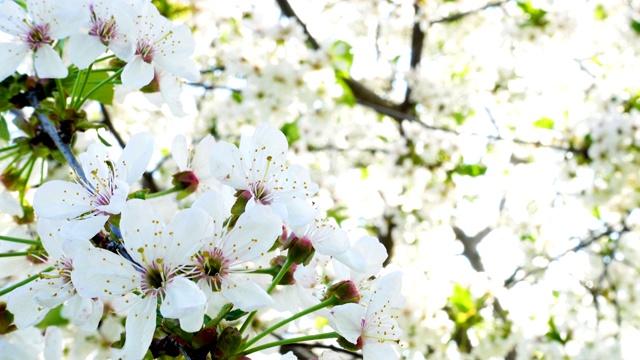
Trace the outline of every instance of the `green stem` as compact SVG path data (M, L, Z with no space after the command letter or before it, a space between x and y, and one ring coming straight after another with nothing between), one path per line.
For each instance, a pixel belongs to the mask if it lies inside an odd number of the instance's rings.
M66 109L66 99L64 94L64 90L62 84L62 82L60 78L56 78L55 80L58 92L59 92L59 96L63 97L64 99L65 100L61 102Z
M70 104L72 108L74 104L74 100L76 99L76 94L79 84L81 76L85 73L85 70L79 70L76 76L70 97Z
M83 102L81 101L82 99L82 94L83 94L90 75L92 71L92 69L93 63L89 65L89 66L86 70L85 75L83 79L82 85L79 88L79 93L78 93L74 103L73 108L78 109L80 108Z
M17 243L19 243L38 246L41 245L41 242L34 240L29 240L11 237L5 236L0 235L0 240Z
M270 294L288 271L293 264L294 262L292 258L288 256L285 262L279 272L273 280L272 283L267 290L267 293Z
M99 89L104 85L111 82L113 80L119 76L123 72L124 68L121 68L112 75L106 79L102 81L88 92L87 93L84 98L81 99L78 103L76 108L79 109L93 93ZM84 85L83 88L84 90Z
M275 288L280 281L292 265L294 261L289 257L288 257L278 273L274 278L271 284L267 290L267 293L270 294ZM256 315L258 311L252 311L248 316L243 324L239 330L241 334L244 332L251 322Z
M161 191L156 192L151 194L147 194L145 198L146 199L150 199L159 197L167 195L180 191L181 189L177 187L174 187Z
M246 355L269 348L279 346L296 343L307 341L317 340L324 339L337 338L341 336L335 332L329 333L305 336L294 338L286 339L270 343L264 344L248 350L244 351L243 354Z
M97 59L92 63L96 64L95 63L110 59L115 57L115 55L110 55L106 56L102 58Z
M9 287L0 290L0 296L4 295L26 284L39 278L42 273L47 272L53 270L53 267L50 267L46 269L37 274L31 276L26 279L15 284Z
M26 256L36 254L40 254L45 253L45 250L36 250L32 251L18 252L0 253L0 258L7 257L11 257Z
M19 146L18 144L14 144L14 145L7 146L2 148L0 148L0 152L3 152L15 149Z
M217 326L222 320L231 310L233 308L233 304L232 303L228 303L224 305L223 305L221 309L215 318L209 321L204 327L205 328L209 328Z
M245 350L262 338L278 329L279 328L301 317L314 312L323 308L338 304L339 299L333 296L328 299L320 303L306 309L288 318L281 321L265 330L249 341L247 343L244 348Z

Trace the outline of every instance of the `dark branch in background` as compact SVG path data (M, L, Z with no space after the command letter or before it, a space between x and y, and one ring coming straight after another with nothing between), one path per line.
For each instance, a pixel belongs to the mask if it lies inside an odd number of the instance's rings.
M484 137L490 140L501 141L508 141L519 144L552 149L559 151L585 155L587 150L555 145L545 144L538 142L531 142L515 138L511 139L498 136L483 134L468 132L460 132L456 130L448 128L429 125L421 121L418 117L402 112L390 107L386 107L376 104L367 102L363 100L357 99L356 101L360 104L371 108L377 112L391 117L397 120L406 120L417 123L425 129L444 132L459 136L460 135L468 135Z
M193 82L195 83L187 83L186 85L194 87L199 87L209 91L214 90L225 90L234 93L240 93L243 91L238 89L225 86L209 84L201 83L197 83Z
M295 12L287 0L276 0L282 12L286 17L295 19L302 27L304 32L307 36L307 38L311 46L315 50L319 50L320 46L313 36L309 32L305 23L301 21L301 20Z
M412 32L411 47L410 67L412 70L417 68L421 61L423 45L425 38L425 34L420 25L419 12L420 14L420 8L417 2L414 5L414 23ZM414 105L410 99L411 95L411 87L407 85L404 102L400 106L401 111L405 112L414 107Z
M125 148L126 144L122 137L119 133L115 128L113 124L109 113L106 107L100 102L100 106L103 117L103 121L102 122L113 135L116 140L121 148ZM154 193L160 191L153 177L152 173L146 171L143 175L143 186L149 189L151 193Z
M500 6L512 0L501 0L499 1L491 2L482 7L468 11L455 14L447 16L442 18L429 21L429 24L444 23L456 21L461 19L469 15L471 15L487 9L493 7Z
M473 269L478 272L484 272L485 270L480 256L477 250L477 245L493 230L489 227L487 227L472 237L465 234L466 233L456 226L453 226L452 229L456 237L463 245L463 251L462 255L466 257L469 261Z

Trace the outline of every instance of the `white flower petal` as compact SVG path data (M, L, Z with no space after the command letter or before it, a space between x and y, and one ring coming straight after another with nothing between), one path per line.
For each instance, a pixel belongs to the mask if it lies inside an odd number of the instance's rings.
M142 359L150 346L156 326L156 307L157 299L154 295L149 297L139 300L132 308L126 320L125 326L126 338L124 346L120 354L123 360Z
M183 117L189 115L184 111L184 107L181 99L182 89L182 81L173 74L163 71L158 75L160 92L164 101L168 106L174 116L179 117Z
M7 309L15 316L14 321L16 326L21 329L31 326L41 321L48 312L49 308L44 307L36 303L33 299L34 295L47 285L45 283L42 279L37 279L33 282L23 286L11 292L8 297L7 302Z
M45 183L35 192L33 204L36 216L54 219L61 219L74 218L93 209L89 202L87 195L83 187L79 184L67 181L53 180Z
M48 44L43 44L39 49L34 52L34 67L39 78L63 78L68 75L68 71L58 53Z
M44 347L43 356L45 360L57 360L61 359L62 355L62 334L60 330L57 326L49 326L46 330L44 339L45 339Z
M29 22L26 12L18 4L13 1L0 2L0 31L17 36L27 33L29 30L28 26Z
M141 281L141 276L129 261L118 255L103 249L94 248L74 258L74 269L72 272L71 277L78 293L84 297L91 298L114 298L130 292L138 287Z
M148 84L153 80L154 76L154 69L152 65L147 63L139 56L135 56L133 60L126 65L121 75L122 83L124 85L133 88L138 89Z
M34 296L33 298L36 303L44 307L53 308L61 304L68 299L75 293L73 284L70 282L65 282L66 280L61 277L57 277L59 278L47 279L47 286L43 286Z
M88 240L104 229L106 223L109 218L109 215L94 215L85 217L80 220L73 220L65 221L65 223L62 227L61 234L64 239L77 239Z
M46 251L50 259L54 261L62 259L63 255L62 244L63 240L61 232L62 226L66 223L63 221L56 221L44 218L39 218L37 223L38 231L42 244Z
M102 54L107 50L107 46L102 43L99 37L78 33L69 37L68 44L68 52L70 60L74 64L80 69L85 69Z
M257 310L273 304L273 300L269 294L255 282L245 279L240 276L231 274L224 278L221 290L223 296L225 296L235 307L248 312Z
M134 199L127 202L121 216L121 220L120 224L125 247L132 258L137 262L141 264L145 261L142 260L142 251L148 257L147 261L153 261L159 257L163 257L165 250L160 246L150 247L149 244L160 244L162 239L162 232L164 228L160 215L155 207L152 203L138 199Z
M190 155L188 149L187 141L186 137L182 134L177 134L174 138L172 142L171 151L172 156L178 167L180 171L184 171L188 170L189 160Z
M358 339L362 334L362 321L365 315L365 308L359 304L349 303L343 305L335 306L331 311L331 315L329 319L329 322L332 328L352 344L356 344Z
M78 294L74 294L66 303L63 309L63 316L70 319L73 324L80 327L83 331L91 331L96 330L103 313L104 306L101 300L95 299L84 298Z
M391 343L380 343L376 341L366 341L363 350L363 358L369 360L393 360L398 359L398 356L391 345Z
M221 182L234 188L235 189L240 189L247 190L248 188L243 162L243 154L232 144L225 142L218 142L213 148L211 152L210 158L212 175Z
M316 218L317 210L313 206L306 201L299 198L298 198L287 201L284 203L287 209L288 217L284 220L289 224L293 226L306 224L314 220L315 216Z
M278 129L263 123L256 128L253 136L241 138L239 150L248 156L260 158L257 160L266 161L267 157L271 157L271 162L274 164L281 165L285 163L288 149L288 143L284 134Z
M2 67L0 67L0 82L15 72L17 68L22 62L26 56L29 52L28 46L24 43L15 44L11 43L0 43L0 64L2 64ZM13 3L12 1L8 1L4 3Z
M235 263L239 263L253 260L265 254L273 245L277 237L282 234L282 223L278 216L273 213L268 206L256 205L242 214L233 229L223 240L221 246L223 253L231 255L236 259Z
M163 316L169 318L180 318L189 316L193 311L204 314L204 309L206 302L206 298L204 294L197 284L181 276L177 276L170 282L166 285L166 294L159 309ZM202 317L199 324L202 325Z
M182 330L189 332L195 332L199 331L202 327L205 313L205 306L195 309L186 315L179 318L180 326Z
M120 157L115 165L123 180L125 180L127 184L132 185L138 180L139 180L149 164L154 148L154 139L152 134L148 132L142 132L133 135L124 149ZM123 177L122 175L127 175Z
M167 244L165 261L172 267L177 267L189 262L189 260L204 244L205 240L212 236L211 218L204 210L196 208L189 208L178 212L171 221L165 228L162 234L162 244Z

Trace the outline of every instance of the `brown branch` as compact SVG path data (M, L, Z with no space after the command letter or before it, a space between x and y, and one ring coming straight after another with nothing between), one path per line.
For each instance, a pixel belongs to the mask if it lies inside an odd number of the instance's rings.
M423 45L424 45L425 34L420 25L420 21L419 16L420 8L417 2L414 5L414 23L412 32L411 49L410 68L413 69L417 68L421 61ZM400 107L400 108L404 113L415 105L410 99L411 95L411 87L407 86L404 101Z
M491 2L482 7L468 11L455 14L451 15L438 19L429 21L429 24L443 23L456 21L461 19L465 17L487 9L492 7L496 7L500 6L512 0L501 0L499 1Z

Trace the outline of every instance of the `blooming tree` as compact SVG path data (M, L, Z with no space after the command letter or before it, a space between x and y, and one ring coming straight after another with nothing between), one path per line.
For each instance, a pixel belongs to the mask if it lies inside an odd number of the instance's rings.
M227 1L139 0L98 1L0 0L0 338L0 351L9 358L238 359L254 358L479 359L634 358L638 331L637 273L640 208L638 167L640 94L636 85L639 26L636 1L468 0Z

